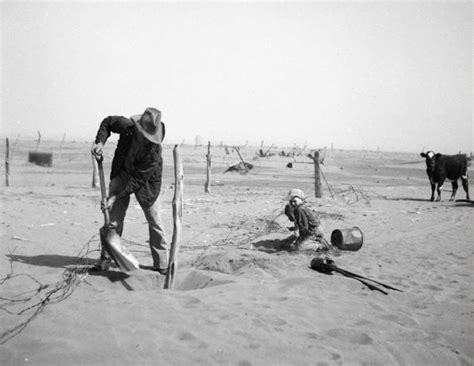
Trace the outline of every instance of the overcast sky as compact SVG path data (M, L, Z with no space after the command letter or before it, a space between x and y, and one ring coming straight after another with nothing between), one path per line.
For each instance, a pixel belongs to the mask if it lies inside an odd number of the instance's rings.
M167 127L167 142L193 142L196 134L216 142L258 143L288 145L308 143L310 147L330 146L333 142L335 148L376 149L391 151L418 151L422 148L448 153L474 150L472 97L473 17L471 2L351 2L256 3L252 2L176 3L100 2L1 2L1 136L33 137L39 128L44 138L60 139L65 132L68 138L92 140L102 119L109 115L129 116L140 113L149 105L160 109Z

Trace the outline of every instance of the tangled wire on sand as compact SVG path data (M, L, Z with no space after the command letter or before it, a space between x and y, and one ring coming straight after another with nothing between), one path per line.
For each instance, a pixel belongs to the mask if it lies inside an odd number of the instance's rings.
M363 201L366 205L370 205L370 198L367 192L366 192L359 187L351 184L349 184L347 189L338 191L334 191L334 195L341 197L346 204L351 205L359 201Z
M78 255L78 264L65 269L62 275L62 279L52 284L44 284L29 274L25 273L14 274L13 262L10 258L10 273L0 280L0 287L15 278L24 277L29 279L36 284L34 288L25 292L8 297L0 297L0 309L8 314L15 316L26 317L18 324L11 328L4 331L0 334L0 344L4 344L22 332L44 309L47 305L59 303L71 296L79 284L85 281L90 267L90 263L89 254L94 251L90 249L92 244L99 241L98 235L93 235L83 247Z
M278 222L276 220L280 215L280 213L256 218L245 215L238 220L240 221L233 223L219 224L219 227L225 227L229 229L227 236L223 239L217 240L210 245L213 246L239 246L244 245L263 235L276 232L285 232L288 230Z

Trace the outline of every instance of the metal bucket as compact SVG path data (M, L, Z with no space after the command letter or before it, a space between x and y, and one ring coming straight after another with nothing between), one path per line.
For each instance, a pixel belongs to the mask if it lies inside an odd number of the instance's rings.
M360 228L356 226L348 229L337 229L332 232L331 237L331 243L335 246L341 250L356 251L360 249L363 243L364 239L364 235Z

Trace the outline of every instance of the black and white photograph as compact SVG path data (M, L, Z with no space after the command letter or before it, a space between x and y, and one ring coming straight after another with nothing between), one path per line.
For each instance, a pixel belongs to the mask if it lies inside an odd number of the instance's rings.
M5 366L202 365L264 366L269 365L367 365L474 366L474 214L473 185L474 121L473 104L474 12L471 0L182 1L126 0L0 0L0 152L2 156L0 200L0 364Z

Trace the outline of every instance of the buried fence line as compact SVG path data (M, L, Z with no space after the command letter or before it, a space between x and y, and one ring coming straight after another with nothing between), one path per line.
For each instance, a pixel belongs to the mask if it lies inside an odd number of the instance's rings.
M364 200L366 204L370 204L370 198L368 194L358 187L354 186L350 183L348 189L337 192L329 183L322 169L321 170L321 165L324 165L324 160L326 156L326 146L323 150L323 156L324 157L320 158L320 150L316 150L311 154L306 155L313 160L314 166L315 194L315 198L322 198L322 191L321 176L325 182L327 186L332 199L335 199L336 196L340 196L344 200L346 204L352 204L360 200Z
M347 189L336 191L332 185L328 181L324 173L319 164L318 163L319 168L318 172L325 182L332 199L334 199L337 197L341 197L346 204L350 205L361 200L363 200L366 204L370 204L370 197L368 193L367 193L359 187L349 184ZM314 158L308 153L308 157ZM314 181L317 181L316 176ZM316 168L315 170L315 177L316 175Z
M360 188L351 184L349 184L347 189L339 191L334 191L335 196L338 196L342 198L346 204L350 205L361 200L363 200L368 206L370 203L370 198L368 194Z
M321 175L323 178L327 186L332 199L334 199L334 191L327 180L324 173L322 169L320 171Z
M47 305L56 304L65 300L73 294L78 285L85 281L90 267L88 255L95 250L90 250L90 245L94 242L99 242L98 235L93 235L82 248L79 252L78 257L78 264L64 270L62 276L62 280L52 284L44 284L29 274L25 273L14 274L13 265L13 255L14 249L10 254L10 273L0 280L0 286L4 284L8 281L18 277L27 277L36 283L36 287L29 291L9 297L0 297L0 309L6 313L11 315L20 316L30 312L30 315L25 320L13 327L8 329L0 334L0 345L4 344L22 332L44 309ZM24 307L18 308L20 306Z
M217 239L205 248L226 246L230 245L238 247L249 243L259 237L266 234L278 232L282 233L286 233L286 228L275 220L282 215L281 209L279 209L274 210L271 215L267 215L256 219L245 215L239 222L233 223L225 223L217 225L216 227L229 229L229 231L224 239Z

